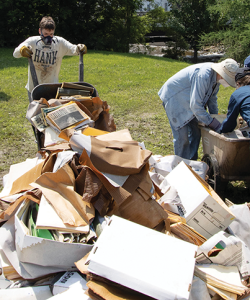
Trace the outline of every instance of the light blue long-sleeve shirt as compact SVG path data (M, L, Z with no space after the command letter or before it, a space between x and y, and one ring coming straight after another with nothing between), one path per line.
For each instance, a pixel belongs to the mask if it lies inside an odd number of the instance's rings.
M165 82L165 83L159 91L158 94L163 102L164 107L172 127L177 130L189 123L195 117L201 122L208 126L211 123L213 119L209 114L218 114L217 95L219 89L219 85L216 81L216 72L211 67L212 63L202 63L198 64L192 65L181 70ZM205 110L207 105L209 113Z

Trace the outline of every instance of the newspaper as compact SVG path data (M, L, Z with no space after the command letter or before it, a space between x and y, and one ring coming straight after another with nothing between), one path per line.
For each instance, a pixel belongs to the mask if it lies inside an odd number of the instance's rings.
M37 129L38 130L41 132L45 132L44 131L48 126L48 124L45 124L44 119L42 113L41 113L37 115L35 115L35 116L31 118L31 120L33 124Z
M76 103L70 103L72 104L67 104L53 111L48 113L46 117L48 119L60 130L62 130L71 126L75 124L78 124L86 120L90 119L88 115L83 112L77 105Z
M250 251L246 244L239 238L235 236L227 234L226 232L221 231L216 234L210 238L202 245L198 249L196 260L198 264L199 263L205 264L210 263L220 264L226 266L237 266L239 271L243 278L250 275L250 266L249 262L250 258ZM217 247L217 255L211 255L212 250L216 249L213 247Z

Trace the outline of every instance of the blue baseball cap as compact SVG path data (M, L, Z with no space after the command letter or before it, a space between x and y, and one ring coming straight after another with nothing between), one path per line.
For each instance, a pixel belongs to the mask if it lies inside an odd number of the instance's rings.
M245 59L244 63L244 67L250 67L250 55Z

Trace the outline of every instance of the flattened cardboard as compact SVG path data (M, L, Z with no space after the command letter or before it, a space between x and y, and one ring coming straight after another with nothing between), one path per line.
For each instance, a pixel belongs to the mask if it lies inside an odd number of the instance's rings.
M227 206L222 200L208 184L188 166L182 161L166 176L168 183L176 189L184 207L183 215L186 219L186 223L207 239L218 232L226 229L231 224L235 217Z
M189 299L189 294L191 287L193 276L197 246L172 237L113 215L110 220L110 222L106 225L90 253L86 264L88 264L88 271L122 285L159 300Z

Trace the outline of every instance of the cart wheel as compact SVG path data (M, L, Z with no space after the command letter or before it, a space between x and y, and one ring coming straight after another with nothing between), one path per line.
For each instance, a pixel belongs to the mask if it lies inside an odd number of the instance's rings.
M219 179L219 165L217 160L214 154L205 154L202 158L201 160L205 162L208 166L209 168L206 175L207 175L207 179L206 180L210 186L214 189L215 192L218 187Z

